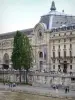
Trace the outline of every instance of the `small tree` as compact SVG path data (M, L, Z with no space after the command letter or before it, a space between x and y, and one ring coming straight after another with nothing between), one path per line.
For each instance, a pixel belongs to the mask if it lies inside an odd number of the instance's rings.
M14 70L15 69L19 69L20 76L20 80L19 80L21 84L21 74L22 60L21 54L22 52L22 47L21 49L23 42L23 37L21 32L17 31L15 36L14 37L13 50L11 58L13 65Z
M26 71L26 83L28 83L27 75L30 68L31 66L32 68L33 57L32 53L32 49L31 45L29 41L29 38L25 35L24 34L23 46L22 59L22 64L23 66Z

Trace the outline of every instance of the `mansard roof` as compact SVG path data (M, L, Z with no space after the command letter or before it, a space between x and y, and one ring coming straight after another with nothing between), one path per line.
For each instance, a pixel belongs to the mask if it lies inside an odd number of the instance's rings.
M53 1L51 6L50 11L48 14L41 16L40 22L43 23L45 23L47 27L47 29L57 28L64 25L68 26L73 25L75 25L75 16L74 16L67 14L64 13L64 10L61 12L56 11L56 9L54 1Z

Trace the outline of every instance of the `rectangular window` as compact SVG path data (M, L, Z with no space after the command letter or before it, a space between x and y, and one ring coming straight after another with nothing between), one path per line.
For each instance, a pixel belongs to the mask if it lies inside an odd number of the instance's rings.
M64 57L66 57L66 51L64 51Z
M55 50L55 46L53 46L54 51Z
M66 45L64 45L64 49L66 49Z
M58 52L58 56L60 59L60 52Z
M53 65L53 69L55 69L55 65Z
M70 44L70 49L72 49L72 44Z
M53 52L53 58L55 58L55 52Z
M61 72L61 69L59 64L58 67L58 71Z
M45 76L45 85L47 81L47 76Z
M55 60L53 60L53 63L55 63Z
M66 42L66 39L64 39L64 42Z
M58 69L60 69L60 65L58 65Z
M60 50L60 46L59 44L59 48Z
M71 78L71 81L74 82L75 82L75 78Z
M60 44L60 39L59 42Z
M72 57L72 51L70 51L70 57Z
M45 80L47 80L47 76L45 76Z
M71 58L70 63L72 63L72 59Z
M71 37L70 39L70 43L72 41Z
M37 76L37 80L41 79L39 78L41 77Z
M55 43L54 39L53 41L53 45Z
M70 69L72 69L72 65L70 65Z
M60 59L59 62L60 64Z

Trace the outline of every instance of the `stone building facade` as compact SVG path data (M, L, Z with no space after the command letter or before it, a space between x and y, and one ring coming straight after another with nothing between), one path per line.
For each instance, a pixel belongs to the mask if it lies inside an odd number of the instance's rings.
M32 80L32 84L34 85L43 86L50 86L54 84L61 85L75 85L75 51L74 53L75 47L75 16L65 14L64 11L60 13L61 12L56 11L56 9L54 1L53 1L51 6L50 11L48 14L41 16L41 17L40 21L36 24L34 28L25 30L21 30L21 32L22 32L28 36L31 44L32 46L34 57L33 68L31 69L32 73L30 73L30 79ZM11 33L0 34L0 68L12 68L11 56L12 52L13 44L13 39L16 32L9 32Z
M35 34L33 39L32 40L33 49L35 60L35 64L33 69L34 71L35 72L33 76L34 76L35 84L37 83L37 84L41 85L41 83L46 86L47 84L47 86L52 84L56 84L65 85L75 84L75 52L74 54L75 46L75 26L71 26L59 28L54 29L50 30L45 30L45 26L44 25L39 23L35 28L34 32ZM40 33L36 32L36 28L37 30L40 26L42 28L41 31L43 33Z

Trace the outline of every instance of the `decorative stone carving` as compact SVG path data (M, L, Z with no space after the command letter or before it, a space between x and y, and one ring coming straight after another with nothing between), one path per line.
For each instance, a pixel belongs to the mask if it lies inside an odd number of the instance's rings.
M36 24L34 28L34 32L36 32L40 30L41 30L42 33L44 33L44 32L47 28L46 24L42 23L37 23L39 24Z
M2 47L11 47L11 41L6 40L2 42Z
M43 39L43 34L44 32L47 28L45 24L43 23L38 23L34 28L34 32L36 33L36 37L38 37L38 39Z

